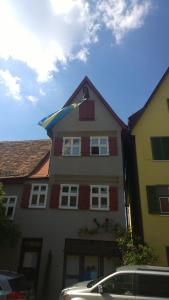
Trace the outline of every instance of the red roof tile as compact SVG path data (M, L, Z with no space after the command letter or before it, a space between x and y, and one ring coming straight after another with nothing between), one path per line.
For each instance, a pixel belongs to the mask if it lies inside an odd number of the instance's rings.
M16 141L4 142L0 142L0 178L5 178L22 177L29 176L33 171L39 167L41 162L44 168L42 173L39 168L39 175L43 173L43 175L46 173L48 164L44 162L47 155L50 151L51 147L51 140L32 140L30 141Z

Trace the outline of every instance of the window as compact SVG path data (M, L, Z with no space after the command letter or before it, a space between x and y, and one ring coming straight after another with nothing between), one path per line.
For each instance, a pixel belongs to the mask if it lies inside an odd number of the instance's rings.
M63 140L63 150L62 154L65 156L80 156L81 148L81 139L78 137L64 137Z
M93 185L91 186L90 201L90 209L99 210L108 210L109 208L109 191L108 186L103 186Z
M6 216L10 219L13 220L14 217L16 204L17 200L17 196L6 196L5 195L4 200L3 204L4 202L5 212Z
M169 160L169 137L152 137L151 140L152 151L152 155L154 160Z
M73 209L77 209L78 207L78 198L79 186L77 185L68 185L64 184L62 185L61 185L60 202L60 208Z
M103 288L103 292L105 293L123 295L134 295L134 274L123 274L125 275L121 275L113 277L107 280L102 284Z
M90 154L92 155L96 155L97 157L97 155L101 156L108 155L109 153L108 148L109 150L108 143L108 137L91 137L90 140Z
M46 184L34 184L33 183L30 197L30 201L29 206L31 208L44 208L46 207L46 203L47 195L48 185Z
M147 186L147 193L148 207L149 213L162 214L169 214L169 186L167 185L158 185L156 186Z
M162 298L169 298L169 277L166 273L166 275L162 275L141 274L137 275L137 294L138 296L149 297L153 297L153 299L157 297Z
M169 214L169 197L159 197L160 205L160 209L162 214Z

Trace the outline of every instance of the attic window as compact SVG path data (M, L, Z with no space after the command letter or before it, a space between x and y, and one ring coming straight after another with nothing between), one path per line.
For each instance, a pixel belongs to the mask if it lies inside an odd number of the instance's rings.
M88 101L89 97L89 91L87 86L84 86L83 89L83 98L87 99Z
M82 103L79 107L79 121L94 121L95 119L95 102L92 100L85 100L84 103Z

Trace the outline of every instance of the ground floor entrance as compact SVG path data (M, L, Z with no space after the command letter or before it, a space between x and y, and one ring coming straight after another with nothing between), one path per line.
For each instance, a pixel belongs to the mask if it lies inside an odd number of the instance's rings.
M119 252L116 243L113 241L84 240L81 239L66 239L65 243L64 260L63 285L63 287L69 286L79 281L89 280L108 275L114 271L116 267L120 265L120 261L121 261Z
M18 270L20 273L24 274L27 280L32 283L33 286L35 290L35 292L38 284L38 282L39 272L41 255L42 245L42 239L38 238L24 238L22 241L21 249L20 260Z

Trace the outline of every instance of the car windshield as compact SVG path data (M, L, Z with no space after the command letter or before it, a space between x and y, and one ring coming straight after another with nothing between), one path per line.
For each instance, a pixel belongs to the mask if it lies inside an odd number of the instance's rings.
M87 284L87 288L90 288L100 281L102 278L103 280L103 277L99 277L99 278L92 280Z

